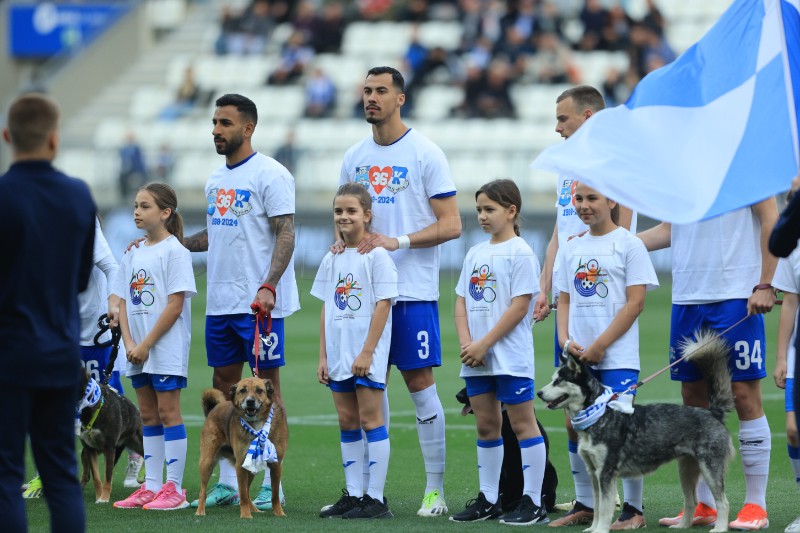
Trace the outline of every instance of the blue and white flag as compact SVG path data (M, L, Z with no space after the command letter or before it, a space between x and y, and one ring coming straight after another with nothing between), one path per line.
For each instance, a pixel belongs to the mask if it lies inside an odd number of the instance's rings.
M735 0L709 32L674 62L649 74L638 85L626 104L594 114L566 142L545 149L531 166L581 180L624 205L657 219L675 223L693 222L753 204L789 189L791 180L798 173L798 106L800 102L800 0Z

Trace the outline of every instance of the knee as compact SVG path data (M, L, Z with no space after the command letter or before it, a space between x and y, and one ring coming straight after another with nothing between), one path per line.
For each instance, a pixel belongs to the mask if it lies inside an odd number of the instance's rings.
M361 422L359 417L357 413L345 412L339 412L338 415L339 422L339 426L341 430L357 430L361 428Z
M411 393L415 393L420 392L430 387L435 384L432 368L423 368L407 371L401 371L408 390Z

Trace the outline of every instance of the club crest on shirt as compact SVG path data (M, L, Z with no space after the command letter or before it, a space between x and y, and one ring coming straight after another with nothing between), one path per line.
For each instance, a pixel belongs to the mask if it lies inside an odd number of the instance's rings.
M250 212L253 207L250 202L251 192L248 190L240 189L236 189L235 192L234 200L230 208L237 216L242 216Z
M562 206L566 206L572 204L574 205L574 194L575 188L577 183L575 179L569 178L564 178L561 185L559 192L558 199L558 204Z
M251 191L243 189L232 189L214 188L209 191L207 198L207 214L212 217L216 211L224 217L228 210L232 211L237 217L242 216L248 213L252 210L253 206L250 202L251 195Z
M365 166L360 166L356 167L356 171L354 181L369 189L370 183L369 173L370 167L369 165Z
M590 259L584 263L582 257L578 262L578 266L575 272L574 281L575 288L579 295L585 297L589 297L596 294L603 299L608 296L608 288L606 284L609 280L607 271L602 268L596 259Z
M408 170L406 167L392 166L392 175L390 180L386 187L395 194L406 189L409 185L408 174Z

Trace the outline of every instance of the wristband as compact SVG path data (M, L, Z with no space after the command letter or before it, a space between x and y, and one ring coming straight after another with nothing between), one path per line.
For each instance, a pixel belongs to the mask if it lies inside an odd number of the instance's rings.
M761 283L753 287L752 293L753 292L754 293L759 290L773 289L772 285L768 283Z
M396 237L396 238L398 242L398 249L409 249L411 244L408 235L401 235L403 236Z
M273 294L273 298L274 297L276 301L277 299L276 291L274 287L268 283L266 283L266 282L262 284L258 290L265 289L269 291Z
M562 348L562 353L569 355L568 348L569 345L571 341L571 339L567 339L564 344Z

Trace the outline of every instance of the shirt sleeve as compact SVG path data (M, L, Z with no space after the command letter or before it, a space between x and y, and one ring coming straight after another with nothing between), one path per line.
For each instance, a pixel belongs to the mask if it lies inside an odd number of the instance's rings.
M123 300L128 300L128 292L129 278L127 277L130 270L130 265L131 257L134 252L133 248L123 256L118 269L115 281L109 285L109 293L119 296Z
M386 250L377 247L376 251L378 252L375 256L372 267L372 280L373 285L372 289L374 293L376 301L390 299L393 306L398 296L398 278L396 266Z
M280 216L295 213L295 181L291 174L286 171L281 170L276 172L274 177L268 183L265 193L264 203L268 217Z
M514 256L511 277L511 298L519 296L530 294L534 297L540 292L536 272L535 257L531 251L529 255L525 250L519 250L518 254Z
M468 275L469 277L467 262L469 260L470 254L468 253L462 265L462 267L455 289L456 294L461 297L466 297L467 291Z
M628 239L628 243L626 261L626 287L638 285L645 285L647 290L653 290L659 286L658 279L648 253L642 241L638 238L627 233Z
M170 249L168 261L167 274L167 294L172 294L183 292L186 298L190 298L196 295L196 288L190 252L179 243L176 240L174 245Z
M780 291L798 294L798 287L796 278L795 278L792 266L791 259L795 257L795 252L788 258L779 258L778 265L771 284Z
M423 164L423 181L425 188L426 195L431 198L443 195L447 193L455 193L456 189L448 162L443 152L436 146L432 144L432 148L428 153Z
M325 292L327 287L329 287L330 278L331 276L330 271L330 267L332 259L332 253L328 252L321 262L311 288L310 294L324 302L326 298Z

